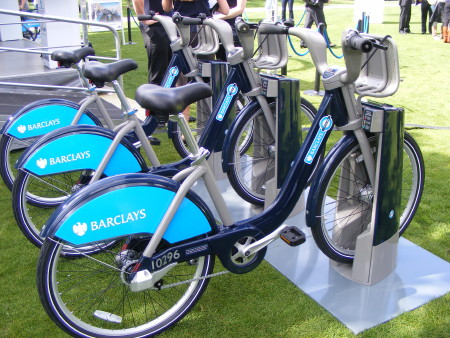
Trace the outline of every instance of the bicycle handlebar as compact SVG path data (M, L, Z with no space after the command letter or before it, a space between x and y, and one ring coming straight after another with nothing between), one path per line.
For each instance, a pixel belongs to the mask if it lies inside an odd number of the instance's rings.
M175 22L178 27L184 26L197 25L205 25L211 27L218 35L225 50L227 55L236 49L233 39L233 35L231 27L226 21L222 20L218 20L206 17L206 15L202 13L196 18L181 16L177 11L172 17L173 22Z
M176 11L172 17L173 22L179 24L177 23L181 23L184 25L202 25L204 20L206 19L206 15L204 15L200 14L198 17L194 18L183 16L181 16L181 14L177 12Z
M186 47L189 43L189 28L183 29L183 27L178 27L173 21L171 17L164 15L155 14L155 11L150 11L148 15L138 15L138 20L141 21L153 20L159 22L163 26L165 31L168 36L173 48L177 49L178 48Z

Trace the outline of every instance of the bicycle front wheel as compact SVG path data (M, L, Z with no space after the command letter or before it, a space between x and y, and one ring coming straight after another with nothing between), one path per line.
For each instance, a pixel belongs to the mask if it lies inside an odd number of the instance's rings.
M356 140L348 144L346 148L339 152L334 159L324 165L325 170L316 180L310 192L307 203L308 217L314 223L310 225L316 243L323 253L333 260L346 263L353 261L357 237L368 228L372 215L373 190L368 177L359 145ZM409 134L405 133L403 149L403 170L401 204L399 208L402 212L400 216L399 235L403 234L410 223L416 211L422 195L424 180L424 165L422 155L416 143ZM376 150L376 141L374 136L369 139L372 149Z
M196 118L196 122L189 122L190 128L191 126L191 131L198 142L200 137L204 131L210 116L211 112L205 100L197 102L195 112L191 116ZM178 125L174 122L171 128L172 128L172 136L171 136L174 147L182 159L188 156L190 152L184 140L184 137L181 132ZM243 108L249 101L249 99L240 95L234 104L236 117Z
M267 182L273 178L275 174L275 164L276 148L275 139L270 130L261 107L250 113L239 122L235 127L238 131L230 141L230 149L228 161L229 167L227 173L230 183L239 196L248 202L257 205L263 205L265 200L265 194ZM301 98L300 116L302 125L308 126L317 114L317 111L312 104ZM271 103L270 106L275 119L275 103Z
M60 255L63 245L51 239L47 239L41 251L37 269L37 286L41 302L48 315L60 328L70 335L84 337L148 337L164 331L185 316L200 298L207 286L209 279L203 277L213 272L214 261L213 256L207 256L184 263L179 263L168 272L158 283L160 287L138 292L132 292L129 287L127 277L140 253L129 249L125 255L121 251L122 243L117 244L114 250L107 250L92 256L84 256L74 259L68 259Z

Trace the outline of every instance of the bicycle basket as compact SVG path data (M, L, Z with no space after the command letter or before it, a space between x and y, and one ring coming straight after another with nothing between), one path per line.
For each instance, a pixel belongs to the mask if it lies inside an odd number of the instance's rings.
M287 37L285 34L258 34L258 47L259 45L258 55L254 59L255 67L261 69L278 69L283 67L287 64L288 60ZM260 24L263 25L264 23Z
M391 37L384 37L362 34L362 36L368 37L376 40L377 43L381 44L387 48L386 50L380 49L375 49L369 53L364 54L362 62L363 67L358 78L355 83L356 89L356 93L361 96L382 97L392 96L397 90L400 82L398 52L397 47L394 41Z
M196 45L191 47L195 55L209 55L214 54L218 51L219 45L219 39L217 33L209 26L203 25L198 27L197 40L198 40Z

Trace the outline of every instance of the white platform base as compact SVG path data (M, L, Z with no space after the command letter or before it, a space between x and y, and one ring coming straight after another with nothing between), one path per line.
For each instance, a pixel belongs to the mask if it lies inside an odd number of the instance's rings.
M309 229L305 224L304 211L288 219L285 223L289 225L295 225L307 235L307 242L298 247L290 247L278 239L270 245L265 259L292 282L332 314L355 334L390 320L403 313L414 309L450 291L450 264L404 238L400 238L398 248L397 267L387 278L371 286L366 286L349 280L336 271L327 257L316 246ZM229 185L228 180L217 181L235 221L253 216L260 211L242 200ZM207 196L203 184L199 184L193 189L202 197ZM210 200L205 200L210 206Z

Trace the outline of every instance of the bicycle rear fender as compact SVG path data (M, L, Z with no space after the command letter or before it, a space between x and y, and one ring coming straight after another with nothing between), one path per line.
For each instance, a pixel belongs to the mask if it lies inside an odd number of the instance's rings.
M56 99L43 99L29 104L22 108L10 117L2 129L1 134L6 134L18 139L23 139L40 136L44 135L63 126L70 126L80 107L79 105L68 100ZM90 111L85 110L78 123L80 125L102 125L98 118L93 115Z
M98 242L104 242L120 237L134 235L150 235L154 233L179 187L179 183L161 176L149 174L126 174L104 179L88 186L72 196L55 211L48 221L41 234L45 237L58 238L75 246L83 246ZM213 215L204 202L194 192L190 191L183 200L164 235L163 239L169 243L175 243L200 236L214 233L218 231Z
M352 134L346 134L336 143L335 143L326 156L324 160L316 170L315 178L311 185L308 196L306 204L306 223L309 228L316 223L312 210L315 210L315 204L320 203L319 199L317 195L319 191L319 187L323 184L324 176L326 170L329 166L336 158L342 150L343 151L350 143L355 142L355 136Z
M110 130L101 127L93 126L80 126L64 127L54 131L42 137L26 150L18 161L16 167L27 171L39 176L78 170L90 169L95 170L99 165L111 144L116 134ZM114 152L103 173L107 176L111 176L124 173L146 172L148 168L143 158L135 147L128 140L123 139Z
M235 134L240 132L240 130L237 130L236 127L243 118L248 114L252 114L255 109L259 109L260 106L257 100L253 100L245 106L238 115L233 121L227 133L223 144L222 153L222 159L227 159L231 150L232 152L231 145L231 140ZM222 161L222 167L224 173L228 170L229 165L228 161Z

